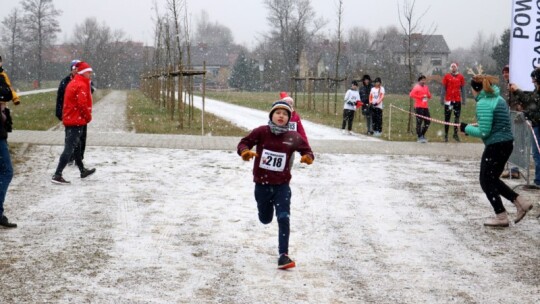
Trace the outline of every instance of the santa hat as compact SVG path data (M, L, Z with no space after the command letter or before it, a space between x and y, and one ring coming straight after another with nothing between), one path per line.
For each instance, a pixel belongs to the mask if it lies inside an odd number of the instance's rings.
M91 67L88 63L82 61L76 64L76 68L78 69L78 74L82 75L83 74L87 72L91 72L93 71Z
M272 116L274 112L278 109L284 109L288 113L289 121L291 117L292 110L288 103L287 102L283 100L280 100L273 103L269 115L270 120L272 120Z
M451 63L450 67L451 69L454 65L457 69L459 67L457 63L453 62L454 63Z
M70 70L72 70L76 67L77 63L79 63L82 61L80 60L74 59L76 60L72 60L70 64Z
M289 96L285 96L287 97L282 98L282 100L288 103L288 104L291 108L292 109L294 102L293 98Z
M286 97L288 97L288 93L283 91L281 92L280 93L280 99L282 100Z

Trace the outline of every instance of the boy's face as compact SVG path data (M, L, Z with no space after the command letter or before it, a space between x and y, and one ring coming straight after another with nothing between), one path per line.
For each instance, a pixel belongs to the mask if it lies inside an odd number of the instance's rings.
M282 109L278 109L274 111L272 117L272 122L275 124L279 126L286 126L289 120L288 112L286 110Z
M502 75L505 81L509 81L509 71L506 71L506 70L502 72Z

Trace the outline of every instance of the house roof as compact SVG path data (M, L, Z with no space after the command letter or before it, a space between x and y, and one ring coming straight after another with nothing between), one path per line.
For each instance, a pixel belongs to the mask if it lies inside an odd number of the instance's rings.
M443 36L441 35L431 35L411 34L411 51L415 53L417 52L430 53L445 53L449 54L450 50ZM381 40L374 41L371 48L372 51L376 51L387 50L393 53L407 53L407 37L404 35L398 35L384 38Z
M216 66L225 67L233 65L239 52L239 48L235 46L230 46L229 48L225 48L218 46L200 44L192 46L191 51L191 64L194 66L202 66L205 60L207 66ZM186 60L185 56L184 54L184 60Z

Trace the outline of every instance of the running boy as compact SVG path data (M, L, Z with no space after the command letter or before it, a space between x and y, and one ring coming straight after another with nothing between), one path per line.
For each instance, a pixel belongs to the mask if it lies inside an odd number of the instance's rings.
M290 218L291 191L289 185L291 177L289 159L296 150L302 155L300 163L312 164L314 156L309 144L296 132L290 131L288 125L292 111L291 107L284 101L275 101L270 111L268 125L264 125L257 128L241 140L237 147L237 152L245 162L255 157L253 172L255 185L255 199L257 203L259 220L264 224L268 224L273 220L274 207L279 229L279 251L278 268L283 269L295 267L295 262L289 258L288 253ZM256 152L250 150L256 145Z

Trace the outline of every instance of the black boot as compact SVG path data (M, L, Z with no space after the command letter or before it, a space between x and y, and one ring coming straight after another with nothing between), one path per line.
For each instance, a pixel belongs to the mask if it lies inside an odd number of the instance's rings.
M460 142L460 139L457 133L454 133L453 137L455 141Z
M18 225L14 223L10 223L7 217L3 216L0 219L0 226L2 226L8 228L16 228L17 226Z
M90 169L86 169L86 168L81 171L81 178L85 178L95 173L96 169L94 168Z

